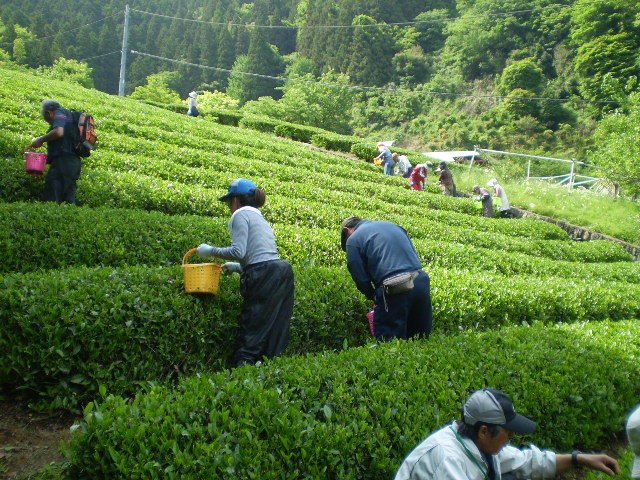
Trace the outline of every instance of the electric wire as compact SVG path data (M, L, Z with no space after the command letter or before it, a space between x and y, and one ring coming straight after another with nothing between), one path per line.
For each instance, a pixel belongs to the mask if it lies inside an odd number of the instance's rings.
M110 55L116 54L116 53L120 54L121 52L121 50L117 50L119 51L114 51L107 53L90 57L82 59L77 60L75 61L82 62L98 58Z
M133 9L129 11L151 16L155 16L173 20L178 20L188 22L221 26L228 26L244 28L285 29L291 30L306 29L341 29L370 28L390 26L409 26L421 24L426 24L457 21L455 20L481 19L500 16L516 15L552 9L560 9L571 8L577 5L571 5L555 4L544 7L504 12L493 12L481 15L476 15L453 17L439 19L421 20L402 22L379 23L359 25L267 25L247 24L216 22L179 17ZM606 3L610 0L594 0L590 2L579 3L581 6L604 3Z
M616 104L619 102L613 101L578 99L570 98L564 99L541 97L522 97L490 95L429 91L415 90L409 90L396 88L348 85L334 83L316 82L297 78L281 77L226 69L218 67L208 66L180 60L172 59L147 53L131 50L132 54L148 57L160 60L202 69L213 70L236 75L242 75L255 77L284 82L288 81L322 86L365 91L377 91L390 93L411 94L447 97L462 97L501 100L534 101L547 101L564 103L601 104Z
M90 26L108 19L114 17L118 16L123 14L123 12L117 12L117 13L107 16L89 23L67 30L56 33L48 36L35 38L26 39L24 40L31 41L38 41L53 38L61 34L72 32L79 30L85 27Z

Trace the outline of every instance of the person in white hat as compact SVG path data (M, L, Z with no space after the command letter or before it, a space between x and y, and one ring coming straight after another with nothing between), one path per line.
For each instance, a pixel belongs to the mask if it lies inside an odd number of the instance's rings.
M631 471L631 477L635 479L640 479L640 405L639 403L631 413L626 424L626 431L629 443L633 450L635 455Z
M501 199L501 204L499 207L502 217L507 216L510 209L510 204L505 191L503 187L498 183L497 179L493 178L486 184L490 187L494 189L495 195Z
M533 445L522 450L508 444L514 434L531 434L537 429L537 423L517 413L510 398L503 392L490 388L473 392L462 409L462 418L431 434L406 457L395 476L395 480L469 480L546 479L579 466L600 471L612 476L619 473L619 466L616 460L604 454L587 454L575 452L571 454L557 454L549 450L542 451Z
M195 90L189 93L189 95L188 110L187 115L196 117L200 114L199 113L197 106L197 98L198 94Z

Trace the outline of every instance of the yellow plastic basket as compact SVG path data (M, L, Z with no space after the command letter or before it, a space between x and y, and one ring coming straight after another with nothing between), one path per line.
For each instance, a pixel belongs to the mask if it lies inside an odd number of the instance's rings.
M185 289L187 293L207 293L216 295L218 293L220 273L222 269L220 265L212 263L191 264L187 264L190 255L197 251L197 247L187 251L183 258L182 265L184 276Z

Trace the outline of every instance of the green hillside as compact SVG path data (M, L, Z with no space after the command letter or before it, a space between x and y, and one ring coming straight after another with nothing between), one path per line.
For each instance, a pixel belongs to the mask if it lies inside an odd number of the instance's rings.
M67 478L238 478L385 478L389 478L405 454L426 433L456 415L456 408L470 390L488 385L508 391L533 417L558 419L557 425L547 425L532 439L545 447L569 449L573 444L590 448L620 432L620 421L640 395L640 334L640 267L621 246L607 241L571 242L562 229L538 220L483 219L471 200L409 190L406 179L387 176L372 164L318 151L292 140L173 112L139 102L10 70L0 71L0 246L3 256L0 279L0 393L36 408L84 411L86 423L78 428L68 452ZM222 277L219 295L201 298L184 294L180 263L185 252L200 243L229 244L227 206L216 200L239 175L250 178L268 194L263 216L273 225L281 255L295 266L296 294L290 344L283 358L231 371L224 368L232 350L241 301L237 276ZM339 223L349 215L394 221L407 229L430 276L434 310L434 335L430 340L376 344L370 340L365 314L371 307L351 281L339 243ZM38 111L42 98L56 98L67 108L87 110L97 119L98 147L84 163L76 206L39 203L44 179L25 175L23 147L47 129Z

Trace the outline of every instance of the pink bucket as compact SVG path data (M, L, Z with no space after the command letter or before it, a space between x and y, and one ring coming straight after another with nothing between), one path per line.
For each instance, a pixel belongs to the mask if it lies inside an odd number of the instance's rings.
M44 172L46 166L47 160L47 155L43 153L31 152L25 152L26 162L26 170L28 174L38 176L42 176Z
M374 310L370 310L366 315L369 323L371 334L373 337L374 335Z

